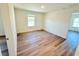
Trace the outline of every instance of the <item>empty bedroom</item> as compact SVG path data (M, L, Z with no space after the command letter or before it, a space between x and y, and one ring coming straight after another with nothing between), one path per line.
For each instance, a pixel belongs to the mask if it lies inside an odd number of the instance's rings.
M69 3L22 3L24 4L20 3L19 4L15 3L14 5L15 17L16 24L17 38L17 55L20 56L72 56L76 55L76 52L79 40L79 4Z

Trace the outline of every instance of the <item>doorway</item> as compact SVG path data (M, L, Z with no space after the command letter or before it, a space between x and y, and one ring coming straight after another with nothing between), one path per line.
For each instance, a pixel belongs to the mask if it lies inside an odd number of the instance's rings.
M6 38L4 30L3 23L1 17L0 18L0 54L3 56L9 56L7 44Z

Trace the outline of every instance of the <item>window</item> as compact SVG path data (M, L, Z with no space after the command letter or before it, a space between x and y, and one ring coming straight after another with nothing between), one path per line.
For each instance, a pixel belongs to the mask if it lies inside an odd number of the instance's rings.
M35 26L35 15L28 15L28 26Z
M79 27L79 18L75 18L73 22L73 25L71 26L75 27Z

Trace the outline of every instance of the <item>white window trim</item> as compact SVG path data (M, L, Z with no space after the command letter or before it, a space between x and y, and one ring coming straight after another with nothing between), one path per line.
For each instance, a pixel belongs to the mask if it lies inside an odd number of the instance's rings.
M78 25L78 26L74 26L75 23L74 22L75 19L77 19L76 17L73 21L72 27L79 27L79 22L78 24L78 22L76 22ZM78 19L79 19L79 18L78 17Z
M29 16L28 14L27 20L28 18L29 17L33 17L34 16L35 19L34 24L35 22L34 26L29 26L28 23L29 23L28 20L27 21L27 26L30 27L35 27L36 25L36 17L37 16L33 15L30 14Z

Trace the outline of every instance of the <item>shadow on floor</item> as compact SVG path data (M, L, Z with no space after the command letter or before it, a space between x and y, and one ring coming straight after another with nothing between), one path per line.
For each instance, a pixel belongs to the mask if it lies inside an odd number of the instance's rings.
M7 45L5 37L0 37L0 46L2 54L2 56L9 56Z

